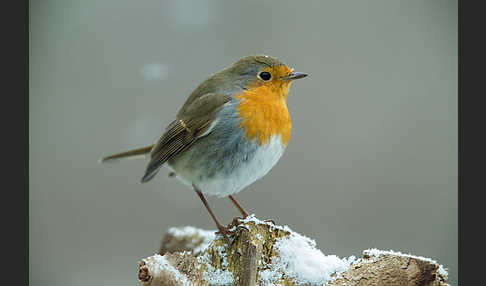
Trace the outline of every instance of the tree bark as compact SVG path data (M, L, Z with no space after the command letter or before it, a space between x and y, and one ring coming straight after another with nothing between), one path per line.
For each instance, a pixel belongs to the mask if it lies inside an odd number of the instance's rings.
M299 235L286 228L252 217L244 220L236 219L228 227L231 231L230 239L232 243L228 244L223 237L210 232L189 227L171 229L163 238L159 253L141 260L138 265L138 279L143 286L178 285L327 285L351 286L356 285L403 285L446 286L447 273L443 267L431 259L390 251L364 250L361 259L355 259L345 268L331 274L329 278L315 282L301 277L278 257L283 253L279 247L280 243L292 236L301 239ZM302 251L317 251L312 244ZM321 269L328 269L333 266L323 264ZM304 264L309 262L308 258L302 257ZM296 249L295 254L299 256L300 250ZM295 269L301 269L298 264Z

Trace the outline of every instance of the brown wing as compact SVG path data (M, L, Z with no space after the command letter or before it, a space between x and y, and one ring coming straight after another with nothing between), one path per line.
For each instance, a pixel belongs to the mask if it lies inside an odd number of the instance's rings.
M157 142L151 151L151 160L148 165L145 174L140 182L147 182L155 176L162 165L168 160L180 154L186 150L200 138L208 134L208 129L213 121L216 112L227 102L232 99L229 96L211 94L200 97L201 100L196 99L189 106L185 106L185 110L181 110L175 120L167 127L165 132Z

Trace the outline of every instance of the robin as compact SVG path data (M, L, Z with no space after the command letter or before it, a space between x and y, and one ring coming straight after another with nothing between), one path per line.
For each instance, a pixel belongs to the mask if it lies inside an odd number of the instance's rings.
M260 55L244 57L229 67L214 74L203 82L193 91L177 114L176 119L167 126L164 133L155 144L102 158L101 162L150 153L150 161L140 182L148 182L156 175L161 167L165 166L181 181L194 189L208 211L221 233L227 238L228 231L219 223L208 204L204 195L210 195L229 198L244 218L248 216L247 212L240 206L232 196L268 173L282 156L290 138L291 122L286 103L290 85L294 80L306 77L305 73L296 72L280 61L270 56Z

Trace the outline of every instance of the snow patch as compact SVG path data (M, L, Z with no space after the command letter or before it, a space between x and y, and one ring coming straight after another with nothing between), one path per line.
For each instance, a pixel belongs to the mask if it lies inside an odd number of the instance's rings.
M261 241L263 240L262 236L258 233L257 232L256 237L257 239Z
M283 226L276 225L270 222L259 220L261 219L256 218L255 214L251 214L244 219L240 219L241 224L242 223L245 223L252 222L256 224L260 224L267 225L273 228L283 230L289 232L293 232L287 225Z
M353 256L342 259L335 255L326 255L316 248L316 241L293 231L286 225L282 226L276 225L270 222L260 220L253 214L240 221L244 223L252 222L256 224L262 224L267 225L271 228L282 230L290 233L289 237L279 238L273 246L279 256L273 258L271 263L264 266L269 268L260 272L260 281L263 285L268 286L272 285L281 278L283 274L293 278L295 283L309 285L322 285L329 281L336 279L339 274L348 270L350 266L357 258ZM337 273L335 278L330 276Z
M206 266L206 270L203 274L203 279L208 282L209 285L234 285L234 277L232 273L226 269L224 270L219 269L215 269L211 264L211 260L208 253L206 253L197 257L197 261L201 264L203 264ZM214 248L222 260L221 264L222 268L227 268L228 264L224 246L219 246Z
M172 235L173 237L178 238L182 238L193 237L193 239L187 246L192 249L194 254L202 253L210 244L210 243L214 241L216 237L215 230L210 231L196 228L189 226L184 227L172 227L168 229L168 233ZM203 239L201 243L200 241L201 237ZM199 245L196 247L194 246Z
M184 286L190 286L192 285L186 276L181 273L169 263L165 257L158 254L155 254L155 255L151 257L153 258L155 262L159 265L158 269L162 270L166 270L172 273L177 281L181 281Z
M280 239L275 243L274 248L279 256L272 259L271 269L262 272L260 278L265 285L270 285L270 283L280 276L282 272L288 276L293 278L296 283L308 285L322 285L329 281L336 279L336 277L332 277L333 274L338 274L347 271L356 258L352 256L348 258L341 259L335 255L324 255L320 250L316 248L316 241L292 231L289 237Z
M223 271L219 269L213 270L215 269L211 266L212 269L208 269L209 271L203 273L203 279L209 283L209 285L233 285L234 283L234 279L233 274L229 271L227 270Z
M403 253L391 250L386 251L377 249L376 248L372 248L363 251L363 255L366 255L373 258L373 262L377 260L379 256L384 255L392 255L405 257L412 258L429 262L434 264L438 264L439 266L438 273L442 276L447 279L448 275L448 273L443 266L436 261L430 258Z

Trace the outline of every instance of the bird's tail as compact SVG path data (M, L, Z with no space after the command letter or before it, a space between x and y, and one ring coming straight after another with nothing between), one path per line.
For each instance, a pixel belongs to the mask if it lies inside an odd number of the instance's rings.
M110 156L104 157L99 160L100 163L111 162L124 158L130 158L130 157L134 158L142 156L148 153L152 150L153 145L149 145L149 146L142 147L140 148L127 151L111 155Z

